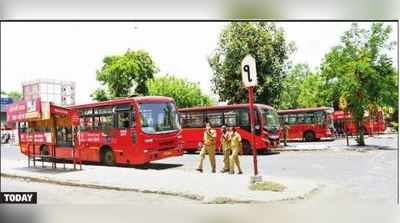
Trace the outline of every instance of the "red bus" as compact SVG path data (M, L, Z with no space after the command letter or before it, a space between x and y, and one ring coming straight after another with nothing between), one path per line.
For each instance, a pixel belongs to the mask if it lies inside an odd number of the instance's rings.
M184 141L184 150L191 154L198 150L198 143L203 140L203 134L205 130L205 122L209 121L213 128L217 129L217 152L221 152L220 143L221 131L220 127L224 125L228 127L240 127L237 129L242 138L243 148L243 154L252 154L250 143L251 141L251 133L248 108L248 104L238 104L234 105L224 105L203 107L199 107L179 109L180 116L182 127L182 134ZM259 104L254 104L255 113L255 131L256 135L255 140L255 146L257 151L264 152L271 148L277 147L279 144L280 129L278 116L275 110L270 106Z
M333 108L327 107L320 107L318 108L308 108L300 109L282 110L278 111L280 117L280 121L282 125L287 124L289 128L288 131L288 140L297 140L314 141L322 139L334 139L333 118Z
M335 111L333 114L334 125L337 132L342 135L346 132L350 135L356 135L357 133L357 129L356 124L352 121L352 117L350 113L346 113L342 111ZM364 117L363 124L363 130L364 134L368 134L371 135L375 133L382 133L384 132L386 127L385 124L383 111L378 111L375 115L371 116L366 113Z
M78 118L79 130L77 135L78 147L80 147L80 159L83 161L101 162L106 165L123 164L142 164L172 156L183 155L181 129L175 103L172 98L164 97L149 96L147 97L130 97L83 105L71 106L67 109L74 111L79 114ZM73 146L72 128L57 127L56 132L56 144L57 152L61 151L65 148ZM39 153L45 155L49 153L49 147L48 143L51 134L49 129L37 129L35 135L35 145L40 148ZM28 134L24 134L29 127L26 122L19 125L21 132L21 142L24 143L28 139Z

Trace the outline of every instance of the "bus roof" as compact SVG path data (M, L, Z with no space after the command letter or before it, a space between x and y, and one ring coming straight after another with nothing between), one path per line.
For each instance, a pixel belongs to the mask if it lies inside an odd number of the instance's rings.
M163 96L139 96L135 97L126 97L114 99L106 101L92 103L86 104L69 106L68 108L78 109L81 108L99 107L104 106L111 105L115 105L127 103L138 102L171 102L175 101L172 98Z
M295 109L283 110L279 110L278 112L279 114L290 113L296 113L307 112L324 111L329 111L333 112L334 109L331 107L318 107L316 108L305 108Z
M189 108L183 108L177 110L180 112L196 111L203 110L222 110L238 108L246 108L250 105L246 104L233 104L231 105L220 105L204 106L200 106ZM270 106L262 104L254 104L255 107L264 108L271 109L269 110L274 110L274 108Z

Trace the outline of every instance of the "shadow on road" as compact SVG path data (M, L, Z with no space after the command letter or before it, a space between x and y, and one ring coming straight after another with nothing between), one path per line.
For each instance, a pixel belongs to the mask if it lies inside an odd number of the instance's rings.
M261 156L274 155L280 154L280 152L278 151L269 151L267 152L259 152L258 151L257 156ZM183 155L194 156L198 156L199 154L198 152L194 153L190 152L192 153L186 153ZM252 154L241 154L241 156L252 156ZM221 153L216 153L216 155L224 155Z
M27 167L21 167L16 169L18 169L26 171L46 173L50 173L54 174L70 172L79 170L79 165L77 165L77 169L75 170L71 167L72 161L66 160L67 161L62 161L60 160L56 161L57 166L56 170L55 168L51 168L51 162L44 162L44 164L42 167L42 162L39 160L35 167L31 166L32 167L25 166ZM144 164L139 165L125 164L117 164L113 166L107 166L101 163L95 162L84 162L81 164L91 166L115 167L130 168L137 169L141 169L145 170L149 169L156 170L161 170L181 167L183 164L160 163L155 162ZM64 167L64 162L67 164L65 170Z

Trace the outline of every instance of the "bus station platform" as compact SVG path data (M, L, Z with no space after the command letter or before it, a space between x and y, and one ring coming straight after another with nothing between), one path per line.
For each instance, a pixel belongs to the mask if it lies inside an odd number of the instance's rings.
M21 178L26 180L64 185L86 187L98 189L106 189L160 194L178 196L199 201L205 203L236 203L269 202L287 200L303 199L309 196L321 187L317 182L299 178L287 178L266 175L262 176L263 180L276 182L284 185L287 188L281 192L263 191L253 191L249 189L250 183L250 175L233 175L218 173L199 173L195 171L186 171L175 169L140 168L138 167L113 167L94 165L84 165L83 170L76 170L64 171L56 169L38 167L29 169L26 165L26 160L2 160L1 165L1 176ZM40 194L38 194L38 202L40 202Z

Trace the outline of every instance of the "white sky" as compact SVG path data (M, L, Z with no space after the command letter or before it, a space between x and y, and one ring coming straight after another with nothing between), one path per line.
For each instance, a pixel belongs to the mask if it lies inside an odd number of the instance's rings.
M107 22L66 23L50 22L33 23L17 22L13 23L1 23L1 87L3 91L17 90L21 91L21 82L41 78L76 81L76 102L79 104L91 101L90 94L100 85L96 80L96 70L101 68L103 57L107 55L122 54L129 48L133 50L143 49L149 52L162 73L174 74L200 83L202 90L209 95L213 95L210 89L211 70L206 59L216 47L219 34L226 23L202 22L191 23L187 22L177 22L173 23L127 22L123 23ZM349 29L351 23L337 22L312 23L290 22L288 23L277 23L284 28L288 39L296 43L297 50L291 59L296 63L307 63L313 68L319 66L322 58L332 46L337 45L343 32ZM397 41L397 23L391 23L394 32L391 37L391 41ZM388 53L397 60L397 48ZM363 26L368 27L370 23L363 23Z

